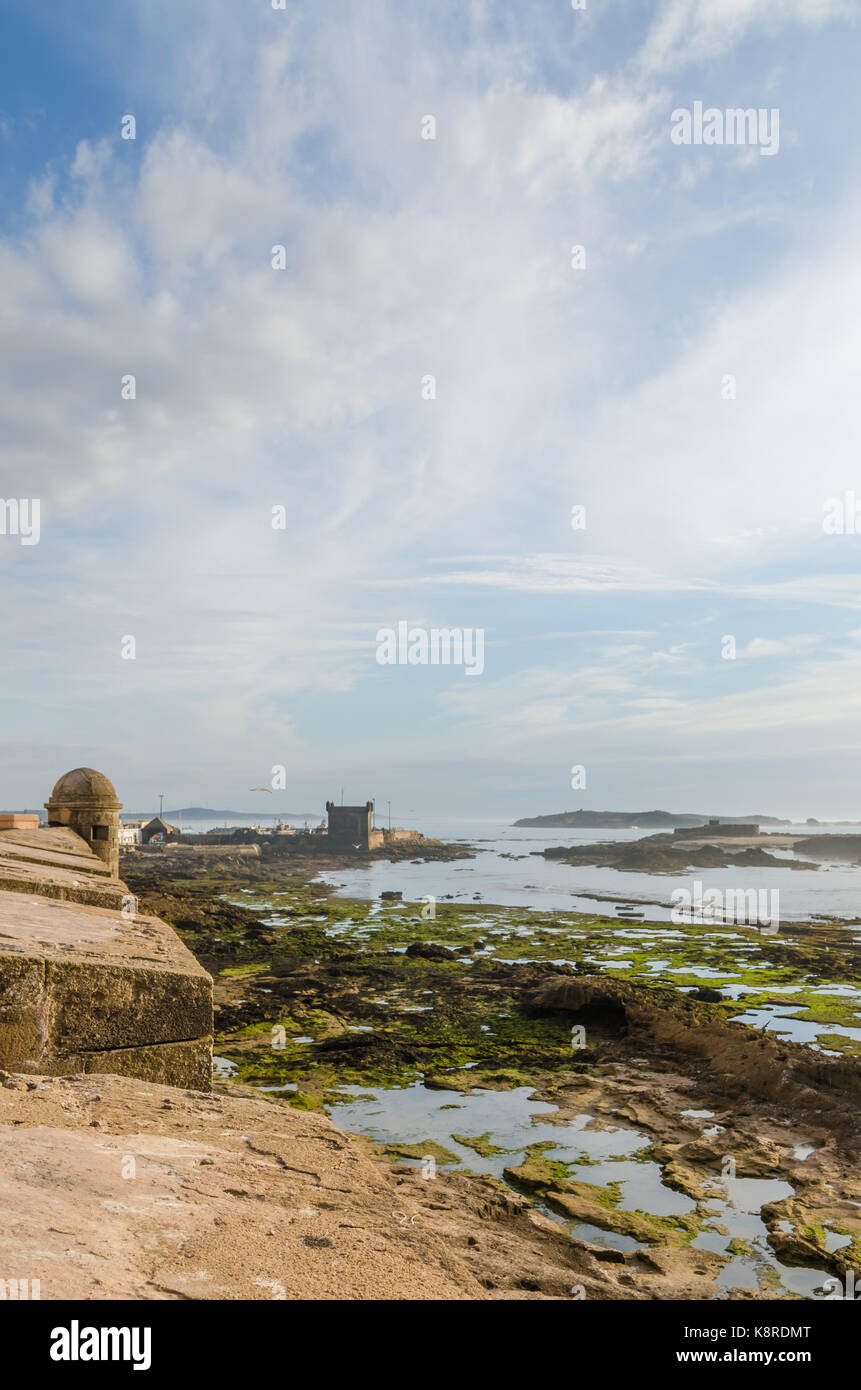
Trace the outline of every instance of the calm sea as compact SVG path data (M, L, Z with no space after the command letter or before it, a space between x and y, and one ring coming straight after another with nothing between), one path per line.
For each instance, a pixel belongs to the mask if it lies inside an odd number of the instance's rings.
M318 878L336 886L338 895L374 899L384 891L401 891L408 902L431 895L438 900L475 901L547 910L614 911L613 902L601 903L604 895L614 901L629 900L648 906L647 915L660 921L670 918L672 891L701 882L705 889L779 890L779 916L785 920L806 919L816 915L853 919L861 917L861 869L835 863L811 871L785 868L755 868L697 869L683 875L631 873L591 866L572 866L544 859L535 852L550 846L639 839L655 832L651 829L625 830L548 830L517 828L503 820L398 819L400 824L413 825L428 837L474 845L479 852L474 859L445 862L377 862L359 867L325 871ZM781 834L858 833L856 826L811 827L801 825L780 827ZM214 822L185 822L185 830L204 831L214 827ZM795 858L791 850L774 850L780 857Z

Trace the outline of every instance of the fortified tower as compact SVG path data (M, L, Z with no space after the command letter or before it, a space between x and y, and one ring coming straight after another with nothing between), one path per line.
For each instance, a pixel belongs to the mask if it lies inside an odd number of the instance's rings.
M107 777L91 768L81 767L68 772L57 782L45 807L48 813L48 825L68 826L86 841L94 853L108 865L114 878L119 878L119 812L121 808L114 787Z
M369 800L362 806L346 806L327 801L326 806L328 821L327 839L345 847L367 850L372 845L374 834L371 827L373 808L373 802Z

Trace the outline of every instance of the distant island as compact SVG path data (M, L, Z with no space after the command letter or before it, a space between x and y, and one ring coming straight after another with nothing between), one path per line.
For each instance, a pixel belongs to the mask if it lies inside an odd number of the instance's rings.
M660 810L636 812L578 810L524 818L514 821L515 827L556 828L627 828L654 827L679 828L706 825L712 816L689 813L675 814ZM755 814L738 816L722 816L718 818L724 823L738 823L768 825L791 825L791 820Z
M281 810L276 807L262 804L260 808L252 812L198 807L188 807L162 812L162 820L173 821L181 818L193 820L243 820L258 821L262 818L276 817L282 820L319 820L322 814L319 810L315 812L295 813ZM150 819L160 813L153 811L126 813L120 818L124 820Z

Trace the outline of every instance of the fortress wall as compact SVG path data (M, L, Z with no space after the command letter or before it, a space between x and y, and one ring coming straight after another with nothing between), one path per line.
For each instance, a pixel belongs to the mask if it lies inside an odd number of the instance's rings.
M16 841L17 830L0 832L0 1068L41 1075L110 1072L205 1091L211 1086L212 979L165 921L135 913L134 899L122 882L105 880L103 863L65 829L30 832L27 844Z

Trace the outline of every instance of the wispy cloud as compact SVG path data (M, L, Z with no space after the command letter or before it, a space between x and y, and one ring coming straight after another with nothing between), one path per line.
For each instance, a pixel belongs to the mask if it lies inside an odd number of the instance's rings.
M861 598L852 538L823 535L823 499L856 485L858 275L851 153L818 140L797 114L783 123L792 159L729 165L713 150L677 151L666 135L677 82L720 59L716 94L776 83L775 71L804 51L806 92L824 97L852 59L827 43L853 15L837 0L725 0L633 6L625 34L597 7L583 16L553 2L506 11L474 1L415 8L383 0L292 9L142 0L130 7L139 40L132 50L109 19L90 37L66 14L51 17L74 53L92 41L117 112L75 134L69 153L44 148L0 238L0 324L14 351L0 387L3 497L40 496L44 531L38 548L0 543L8 647L15 660L16 708L8 739L10 791L31 802L32 746L82 761L102 741L138 793L166 759L182 770L191 800L218 798L224 777L244 786L246 767L290 760L301 800L346 767L360 780L414 781L418 745L480 802L475 759L499 796L509 767L519 789L525 764L564 765L572 727L598 752L621 746L668 766L693 758L695 738L738 737L765 722L767 684L780 670L778 721L804 732L849 715L849 696L823 701L817 682L851 673L842 627ZM375 627L400 620L487 628L488 670L472 691L417 672L381 674L372 657ZM20 153L24 114L7 113L4 148ZM721 634L735 633L743 661L719 664ZM137 140L120 140L121 111L136 110ZM136 662L121 662L120 638L137 635ZM586 506L587 529L571 531L572 505ZM436 140L420 138L426 115L434 115ZM285 271L272 269L274 245L285 247ZM573 246L586 247L585 269L572 268ZM746 43L767 35L767 55Z

